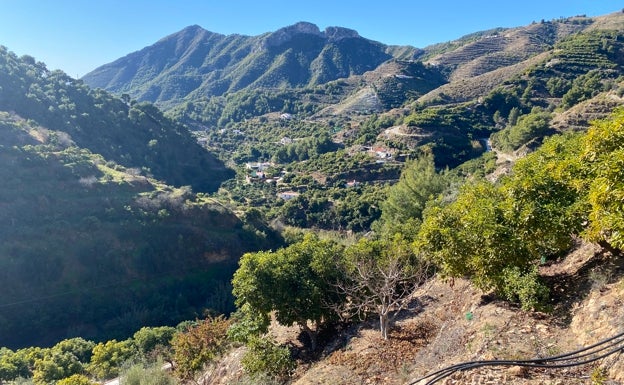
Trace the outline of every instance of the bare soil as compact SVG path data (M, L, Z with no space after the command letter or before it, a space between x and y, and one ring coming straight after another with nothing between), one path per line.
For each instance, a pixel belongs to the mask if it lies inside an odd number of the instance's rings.
M596 245L580 242L564 260L547 262L539 272L553 287L551 309L548 313L532 311L528 312L476 289L466 280L445 281L436 279L422 287L415 298L420 304L418 312L405 314L396 324L388 340L382 340L375 320L347 327L324 340L322 351L313 356L303 354L305 343L298 328L274 327L271 332L278 340L291 346L300 365L288 383L299 385L325 384L340 385L383 384L424 384L417 379L434 371L462 362L478 360L512 360L544 358L573 351L592 344L624 331L624 257L611 255ZM492 384L531 385L624 384L624 358L620 352L589 365L560 369L526 369L518 367L495 366L458 372L436 384ZM218 372L208 384L239 383L242 373L236 358L242 355L238 349L226 357Z

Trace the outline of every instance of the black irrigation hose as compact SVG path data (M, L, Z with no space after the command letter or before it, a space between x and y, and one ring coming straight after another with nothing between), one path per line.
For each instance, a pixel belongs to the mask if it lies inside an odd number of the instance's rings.
M429 374L414 381L408 385L414 385L424 380L429 379L424 385L432 385L458 371L463 371L480 367L491 366L516 366L536 368L563 368L583 365L594 362L608 356L624 350L624 332L584 348L571 352L555 356L537 359L527 360L500 360L478 361L470 361L450 366ZM594 356L588 359L579 360L589 356ZM606 351L606 352L596 356L595 354ZM564 363L566 360L571 362Z

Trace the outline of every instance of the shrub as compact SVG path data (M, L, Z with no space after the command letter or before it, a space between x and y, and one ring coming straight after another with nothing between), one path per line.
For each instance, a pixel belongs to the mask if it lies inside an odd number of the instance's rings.
M93 385L96 384L89 380L86 376L80 374L76 374L61 380L56 383L58 385Z
M196 325L189 328L184 332L181 332L175 335L171 343L174 351L174 360L176 363L176 373L178 377L187 380L192 379L196 372L202 369L204 365L215 359L227 346L227 340L226 333L230 322L221 316L216 318L209 318L200 322Z
M120 383L123 385L173 385L177 382L166 371L162 370L162 364L159 362L155 364L147 367L140 364L137 364L132 366L122 374Z
M248 350L242 359L241 363L246 372L252 376L258 376L267 375L274 378L283 380L290 376L295 367L295 362L291 357L289 349L286 347L277 345L275 342L267 338L254 338L248 342Z
M503 273L503 278L504 282L502 286L502 293L508 301L519 301L523 310L531 310L543 308L548 298L549 288L540 282L536 266L527 272L523 272L517 267L512 268L506 268Z

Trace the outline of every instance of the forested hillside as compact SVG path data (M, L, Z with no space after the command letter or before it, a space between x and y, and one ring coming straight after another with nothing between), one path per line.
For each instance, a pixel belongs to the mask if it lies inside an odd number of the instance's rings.
M232 309L228 283L239 256L245 251L266 245L266 239L224 207L200 192L213 190L230 172L212 155L198 145L190 133L165 117L152 105L131 105L102 91L94 91L59 71L51 72L28 56L20 58L3 48L0 52L0 148L1 167L0 206L0 346L45 345L64 337L78 335L97 339L124 336L143 325L175 323L196 317L206 308L225 313Z
M115 98L105 92L90 89L80 81L73 79L60 71L48 71L43 63L37 62L31 57L17 58L3 47L1 51L0 94L0 105L4 111L11 111L27 119L31 119L52 130L65 132L76 145L90 150L129 168L144 168L145 172L172 185L180 186L188 185L198 192L208 192L216 190L221 181L231 177L231 172L211 154L202 149L183 127L164 117L158 109L148 104L137 104L127 99Z

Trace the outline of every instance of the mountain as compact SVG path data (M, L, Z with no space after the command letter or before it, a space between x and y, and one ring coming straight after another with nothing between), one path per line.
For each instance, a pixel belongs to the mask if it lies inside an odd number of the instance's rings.
M189 185L196 191L209 192L216 190L222 181L232 176L232 171L228 169L212 154L204 150L183 127L164 117L159 110L148 104L138 104L115 98L102 91L92 91L82 82L74 79L59 71L48 71L43 63L38 63L31 57L24 57L19 60L3 48L0 52L0 65L3 69L0 73L0 105L4 111L13 111L22 116L33 119L50 129L65 132L73 143L80 147L86 148L126 167L144 169L156 178L176 186Z
M268 88L286 88L312 86L372 70L382 63L394 57L405 59L412 59L420 51L410 47L392 47L359 36L356 31L338 27L329 27L322 32L315 24L301 22L291 26L257 36L223 35L207 31L198 26L191 26L164 38L150 46L93 70L82 78L89 86L102 88L115 93L126 93L137 100L154 102L166 106L175 103L188 96L196 98L201 97L217 96L245 89Z
M360 199L361 206L353 204L352 192L340 191L340 199L330 189L353 182L386 184L396 180L406 159L432 152L438 169L454 168L472 159L480 163L488 149L488 138L497 150L509 153L535 148L544 136L582 127L581 122L606 116L614 105L620 105L620 76L624 75L624 12L597 17L578 16L541 21L514 28L497 28L473 33L455 40L419 49L408 47L385 47L384 52L392 56L379 64L375 61L361 74L354 72L347 77L333 68L327 82L284 82L278 87L266 83L267 79L283 79L284 62L274 62L270 53L309 52L311 42L327 41L331 46L332 30L320 31L312 25L303 23L257 37L238 37L228 49L255 53L241 55L239 65L211 71L205 63L234 63L232 54L214 58L215 50L201 55L194 44L177 46L178 55L168 55L169 63L178 63L182 52L194 52L195 68L189 64L183 72L196 73L202 68L209 79L238 79L216 94L201 86L180 99L157 102L166 110L166 115L184 124L202 139L202 143L231 164L273 161L275 169L293 174L282 179L276 177L275 189L228 184L224 198L244 211L251 201L266 214L286 224L334 229L366 230L379 214L376 203ZM153 68L150 76L162 84L184 87L181 77L170 75L176 67L172 65L160 72ZM172 35L156 44L119 60L154 61L153 48L173 39ZM254 66L262 55L268 64L242 81L240 75ZM339 55L342 62L355 62L364 58L357 52L346 50ZM343 30L341 45L362 41L354 31ZM285 205L277 195L292 190L301 194ZM137 84L120 82L116 92L127 92ZM328 138L334 145L320 145L319 138ZM581 103L589 108L576 108L574 114L565 113ZM240 43L254 40L256 50ZM239 178L252 177L240 168ZM318 185L299 179L311 176ZM596 97L611 103L588 102ZM201 28L188 28L186 36ZM377 47L384 44L367 42Z
M188 131L162 115L158 109L148 104L131 104L100 90L95 91L59 71L48 71L45 66L27 55L20 58L1 46L0 54L0 224L0 346L46 345L71 336L81 336L98 340L124 337L146 324L173 324L197 317L207 308L224 313L233 310L228 283L242 253L266 246L266 240L259 236L253 222L243 220L203 193L213 191L230 173L216 157L200 147Z

